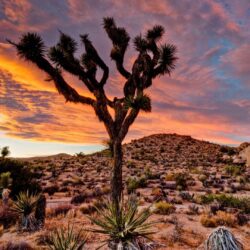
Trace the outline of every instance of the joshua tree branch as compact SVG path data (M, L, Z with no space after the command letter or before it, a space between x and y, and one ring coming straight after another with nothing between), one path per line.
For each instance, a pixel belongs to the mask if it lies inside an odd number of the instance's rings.
M131 109L130 113L128 115L125 119L123 123L122 127L119 133L119 136L118 136L121 141L123 140L128 132L129 128L133 123L138 115L140 110L139 108L135 109Z
M53 67L44 57L40 57L42 58L37 58L37 60L33 61L37 66L48 74L54 82L57 89L59 93L63 95L67 101L78 103L87 104L92 106L96 103L95 102L92 98L82 96L73 88L66 82L58 70Z

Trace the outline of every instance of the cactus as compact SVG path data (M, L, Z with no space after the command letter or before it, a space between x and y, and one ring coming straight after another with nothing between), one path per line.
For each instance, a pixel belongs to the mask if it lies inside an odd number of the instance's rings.
M243 250L243 246L235 237L229 230L224 227L220 227L216 229L209 235L209 236L205 243L205 250Z

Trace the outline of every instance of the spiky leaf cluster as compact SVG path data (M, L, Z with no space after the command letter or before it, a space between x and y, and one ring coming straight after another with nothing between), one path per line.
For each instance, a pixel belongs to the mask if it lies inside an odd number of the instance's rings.
M153 28L147 31L146 37L150 43L150 41L158 41L163 36L164 32L164 27L163 27L159 25L155 25Z
M78 60L75 59L73 55L77 49L77 43L69 36L61 32L60 33L60 39L56 46L51 47L49 51L49 57L58 67L69 68L73 71L76 66L77 68L79 64Z
M176 54L176 46L175 46L171 44L168 44L161 46L160 51L159 68L159 73L163 75L167 73L168 74L170 74L175 68L175 63L177 59Z
M81 230L77 232L74 230L73 225L68 225L67 229L66 230L63 228L57 229L53 232L52 232L50 236L47 244L50 250L82 250L87 240L86 236L84 235L83 234Z
M149 96L146 94L141 94L134 98L130 96L125 99L125 108L128 109L130 108L136 110L142 110L146 112L151 112L152 108L151 104L151 100Z
M148 208L138 213L138 205L135 200L130 198L128 201L121 201L118 208L114 203L108 202L103 210L96 208L98 214L98 218L89 217L94 225L99 227L96 229L90 229L90 231L106 235L109 237L106 242L111 245L116 245L116 250L118 246L125 247L121 249L142 249L138 248L138 244L141 238L147 238L154 233L151 229L155 222L147 222L148 218L151 216L150 209Z
M124 28L118 27L117 27L113 18L107 17L103 19L103 25L109 37L112 41L113 45L113 48L111 52L111 58L114 60L118 60L123 61L123 57L126 50L127 49L130 38L127 32Z
M36 59L41 57L44 56L45 48L44 42L43 41L41 37L36 33L29 33L29 32L21 36L19 43L18 44L12 43L14 42L9 41L10 43L17 47L18 55L26 60L35 61Z
M25 192L21 192L17 197L17 199L14 203L13 207L13 211L17 212L18 214L23 216L27 216L34 212L37 204L40 198L40 195L32 194L29 193L29 191Z

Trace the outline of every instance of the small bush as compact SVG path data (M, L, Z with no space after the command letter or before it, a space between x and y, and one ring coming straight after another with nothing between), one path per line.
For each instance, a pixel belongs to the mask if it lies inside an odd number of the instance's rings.
M15 243L11 242L9 242L0 248L2 249L0 250L33 250L35 249L28 244L29 243L23 242Z
M155 204L155 208L154 212L157 214L166 215L168 215L174 212L176 208L175 207L173 204L163 201L160 201Z
M58 192L59 188L57 185L50 185L52 186L48 186L43 189L44 194L45 193L48 193L49 196L51 196L55 193Z
M187 173L170 173L165 176L166 181L176 181L176 183L177 187L181 190L185 190L187 187L187 181L189 178L189 174Z
M0 225L2 225L4 229L5 229L15 224L17 220L17 214L12 211L12 210L8 208L4 209L2 206L0 209Z
M226 226L228 226L232 227L236 225L237 224L237 220L235 216L232 214L223 211L219 211L214 215L212 216L208 214L203 214L201 217L200 221L203 226L208 227Z
M243 166L233 165L229 165L225 167L225 172L230 175L232 176L236 176L240 175L245 171L245 167Z
M7 172L11 173L10 174L10 177L12 180L11 184L9 188L11 191L10 195L14 200L19 193L19 192L23 192L28 190L32 193L38 193L42 190L39 184L37 179L35 178L35 174L29 166L25 166L24 163L16 161L11 159L5 159L7 158L3 159L0 159L0 174Z
M130 194L134 192L135 192L136 189L146 187L146 178L143 176L139 178L132 178L130 177L127 181L127 186L128 194Z
M234 208L241 210L246 213L250 213L250 198L248 197L236 197L231 195L219 194L220 195L214 194L210 194L206 195L202 195L200 196L200 200L201 204L207 204L211 203L216 200L219 204L221 208L229 207Z
M76 194L73 198L72 196L71 203L72 204L79 204L83 203L86 199L86 196L81 194L77 195Z
M63 204L65 205L58 205L57 207L53 208L50 209L48 215L48 216L53 217L55 217L62 214L62 215L66 215L68 211L72 209L72 205L68 204Z
M187 214L192 215L197 215L201 212L199 212L199 207L194 204L192 204L188 206L188 209Z

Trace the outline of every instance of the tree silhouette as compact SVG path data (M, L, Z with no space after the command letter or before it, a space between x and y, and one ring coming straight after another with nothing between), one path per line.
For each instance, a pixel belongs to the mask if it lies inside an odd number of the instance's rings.
M5 158L10 155L10 151L8 146L6 146L1 149L1 154L2 158Z
M122 161L123 157L122 148L122 143L130 127L134 122L140 111L151 112L151 101L148 95L144 93L145 89L151 86L154 78L166 74L170 74L175 67L176 58L176 47L171 44L158 45L158 43L164 33L164 28L157 25L147 31L145 36L140 35L135 37L133 41L136 50L138 54L132 66L131 70L126 69L124 65L124 56L129 44L130 38L126 30L117 26L113 18L109 17L103 19L103 26L113 45L110 55L111 59L115 62L117 70L124 78L123 97L110 100L105 92L104 87L109 77L109 68L100 56L89 38L88 34L80 35L81 40L85 47L85 51L79 59L74 56L77 49L77 45L76 41L64 33L60 31L60 38L58 43L47 51L44 43L41 37L35 33L28 33L23 35L18 43L7 40L15 46L20 57L32 62L49 75L49 80L53 81L59 93L64 96L67 101L91 106L94 110L96 115L106 128L113 151L113 160L114 164L112 172L111 183L111 195L112 199L116 204L120 201L122 192ZM94 98L86 97L78 93L72 86L67 83L62 74L63 70L68 72L77 77L83 82L89 91L93 94ZM97 70L101 70L102 74L101 79L97 80ZM114 115L110 113L109 109L113 109Z

